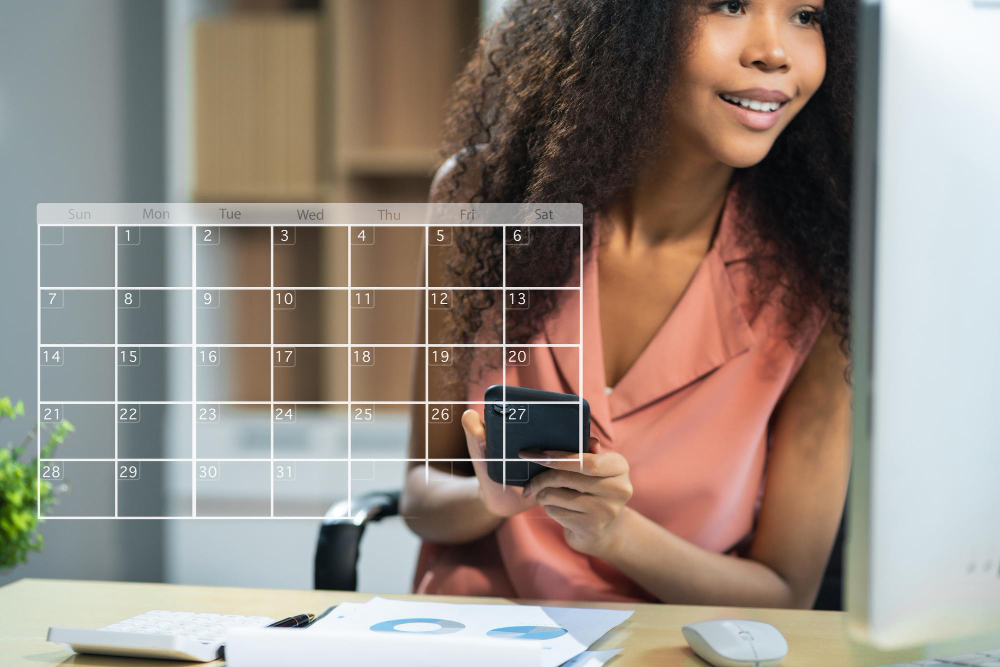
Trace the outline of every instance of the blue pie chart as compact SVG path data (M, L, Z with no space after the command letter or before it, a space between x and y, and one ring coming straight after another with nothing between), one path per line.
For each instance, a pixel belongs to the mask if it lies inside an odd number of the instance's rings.
M430 618L405 618L384 621L371 625L370 630L378 632L393 632L413 634L448 634L460 631L465 628L464 624L446 619Z
M566 634L568 631L560 627L550 626L532 626L512 626L497 628L487 632L488 636L514 639L545 640L556 638Z

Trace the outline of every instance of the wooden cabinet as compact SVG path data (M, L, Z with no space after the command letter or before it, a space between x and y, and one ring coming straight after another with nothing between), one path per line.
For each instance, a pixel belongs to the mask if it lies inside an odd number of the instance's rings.
M320 95L319 61L320 55L319 21L315 14L233 15L202 20L194 26L194 129L195 154L193 198L199 201L315 201L322 188L319 175L320 121L318 103Z
M478 0L326 0L319 11L229 13L202 20L193 26L194 122L194 171L191 197L198 201L401 202L426 200L431 177L440 159L438 148L450 88L477 40L480 21ZM346 257L346 234L316 229L294 248L304 278L328 285ZM318 363L297 365L293 375L283 380L331 396L338 393L347 358L331 352L318 356ZM343 327L344 309L335 299L319 299L315 315L300 324L304 338L316 338ZM232 266L262 261L270 251L259 235L234 232L237 236ZM382 313L370 326L416 332L416 308ZM392 387L411 386L412 363L381 368L371 381ZM235 390L262 382L260 364L239 364L230 377ZM416 249L400 247L399 256L369 270L423 271L408 255ZM236 312L234 328L269 314L248 306Z

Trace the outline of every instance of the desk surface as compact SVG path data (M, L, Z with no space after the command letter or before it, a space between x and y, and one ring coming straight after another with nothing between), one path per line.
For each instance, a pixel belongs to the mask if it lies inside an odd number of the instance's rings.
M340 601L366 601L372 595L346 592L258 589L38 579L24 579L0 588L0 665L11 667L24 665L69 664L115 667L170 667L170 661L74 655L44 641L48 626L100 627L152 609L161 609L283 617L304 612L317 612ZM603 637L594 648L625 648L622 654L608 665L614 667L687 665L693 667L706 665L689 650L679 629L685 624L709 619L740 618L770 622L787 637L791 650L782 667L817 666L844 667L875 667L918 657L915 652L882 653L849 641L843 613L642 604L636 605L604 603L577 605L636 609L629 620ZM386 596L403 599L429 599L454 602L499 602L495 599L433 596Z

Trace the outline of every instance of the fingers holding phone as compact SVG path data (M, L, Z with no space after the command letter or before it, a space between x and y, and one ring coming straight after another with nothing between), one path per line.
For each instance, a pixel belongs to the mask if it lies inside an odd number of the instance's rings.
M524 488L524 499L532 499L545 508L546 513L564 527L564 536L568 544L577 551L603 558L617 543L626 505L632 494L628 463L620 453L604 449L596 438L590 437L589 452L581 454L561 451L521 451L520 457L530 459L550 469L533 477Z
M490 479L487 469L486 454L486 439L485 424L477 411L470 409L462 414L462 424L465 434L470 458L472 461L476 476L479 481L480 497L488 510L496 516L508 517L535 506L537 504L534 498L525 498L522 494L522 488L510 485L506 486L497 483Z

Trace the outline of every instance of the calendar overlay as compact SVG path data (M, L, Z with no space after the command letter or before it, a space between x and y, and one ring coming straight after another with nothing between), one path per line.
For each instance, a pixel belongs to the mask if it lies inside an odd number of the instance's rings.
M531 365L533 355L574 355L583 387L582 310L583 257L577 259L578 272L564 285L523 284L530 271L517 271L525 247L544 228L547 242L583 245L582 208L579 204L82 203L38 204L38 426L69 420L76 430L50 459L42 459L40 437L38 478L57 486L57 506L47 519L353 519L352 500L370 491L400 489L408 465L423 464L427 482L431 463L441 470L469 460L431 457L435 430L452 427L466 408L483 405L443 382L461 346L500 369L506 386L508 367ZM493 284L450 286L441 267L462 229L491 227L496 232L476 235L504 260L502 274ZM579 313L579 330L527 344L507 342L510 310L529 310L543 292ZM444 321L460 290L472 290L497 306L501 320L497 339L471 343L449 340ZM504 403L508 420L530 420L530 405ZM410 456L409 439L423 421L424 457ZM326 515L332 502L347 500L342 516ZM585 435L579 408L581 453Z

